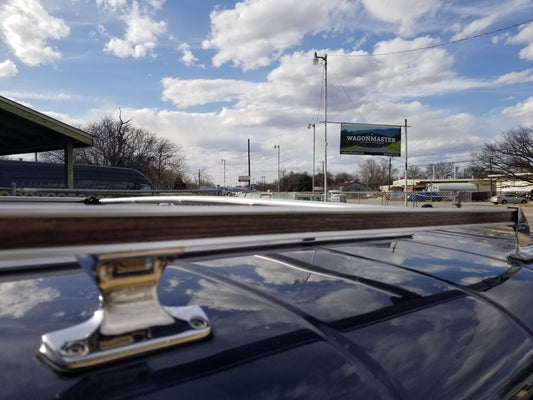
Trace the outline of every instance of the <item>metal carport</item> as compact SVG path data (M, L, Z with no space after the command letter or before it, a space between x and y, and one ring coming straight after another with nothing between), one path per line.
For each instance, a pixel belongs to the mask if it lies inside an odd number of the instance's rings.
M4 97L0 96L0 155L22 154L56 150L63 150L65 157L65 183L68 188L73 188L73 148L80 147L93 146L93 138L85 132Z

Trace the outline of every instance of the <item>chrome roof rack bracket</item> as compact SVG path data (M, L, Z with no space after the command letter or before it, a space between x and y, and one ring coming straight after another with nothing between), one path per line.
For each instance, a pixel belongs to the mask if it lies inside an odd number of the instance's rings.
M533 240L532 242L530 227L524 213L520 207L511 207L517 209L517 220L513 228L516 238L516 250L508 256L514 259L522 262L529 263L533 263Z
M66 372L73 372L153 351L206 338L212 333L207 314L198 306L165 307L160 304L157 295L157 287L162 273L167 263L168 257L146 253L127 253L78 257L79 262L97 284L101 292L101 306L90 319L80 324L64 329L48 333L42 336L42 342L37 355L57 371Z

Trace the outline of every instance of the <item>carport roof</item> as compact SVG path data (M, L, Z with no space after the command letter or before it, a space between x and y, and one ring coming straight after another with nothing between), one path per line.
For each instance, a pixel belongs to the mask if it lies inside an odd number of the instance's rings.
M75 147L81 147L90 146L94 143L91 136L85 132L13 101L4 97L0 96L0 155L20 154L56 150L63 150L69 142Z

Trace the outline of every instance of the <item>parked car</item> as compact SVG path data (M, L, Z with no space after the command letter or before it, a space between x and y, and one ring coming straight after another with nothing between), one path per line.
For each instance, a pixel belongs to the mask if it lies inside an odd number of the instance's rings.
M339 202L346 203L347 201L346 196L342 191L338 190L329 190L327 194L328 201L333 202Z
M441 201L444 199L443 198L442 194L430 192L415 192L408 195L408 201Z
M523 204L527 203L527 199L525 197L510 193L501 193L503 194L496 195L491 197L490 200L491 203L496 204L519 203Z
M167 196L120 199L92 199L84 203L65 198L40 204L39 199L0 199L0 375L2 399L397 399L525 399L533 396L533 255L528 226L520 208L464 210L387 207L320 202L205 196Z

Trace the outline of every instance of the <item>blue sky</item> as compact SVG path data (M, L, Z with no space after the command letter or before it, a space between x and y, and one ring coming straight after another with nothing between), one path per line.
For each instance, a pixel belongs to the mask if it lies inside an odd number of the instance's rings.
M200 170L221 185L223 178L222 159L226 160L226 184L237 184L237 176L247 174L247 140L251 142L251 177L257 182L275 180L278 154L273 145L280 145L281 167L285 171L311 172L313 136L306 124L316 123L316 167L324 157L324 136L323 63L312 65L314 51L328 58L328 121L402 125L407 118L409 163L422 166L447 160L464 167L474 151L503 132L523 126L533 127L533 21L533 2L526 0L491 1L415 0L267 0L230 1L192 0L0 0L0 94L77 127L97 120L106 114L132 119L135 125L182 145L191 176ZM339 154L339 124L329 123L328 128L328 172L358 173L357 166L365 157ZM393 158L393 165L402 172L404 158Z

